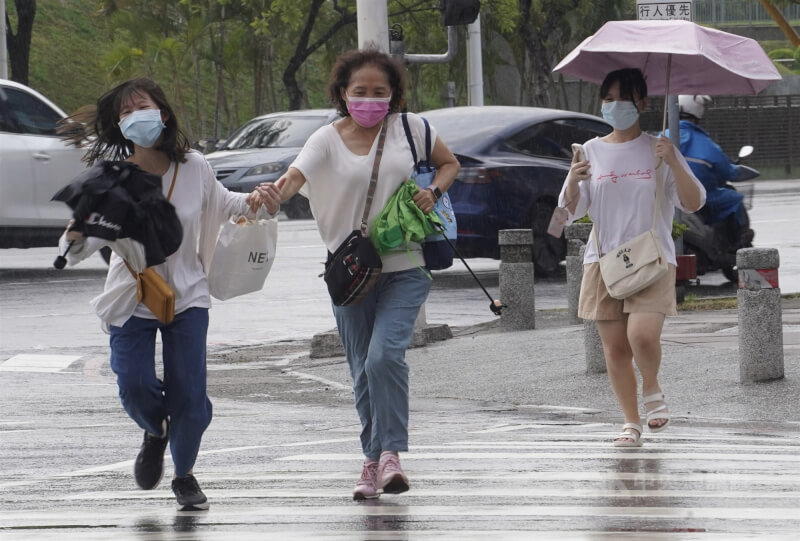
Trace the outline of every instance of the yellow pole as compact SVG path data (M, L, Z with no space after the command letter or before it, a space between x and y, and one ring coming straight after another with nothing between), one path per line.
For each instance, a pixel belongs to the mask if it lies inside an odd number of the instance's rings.
M761 3L783 32L787 39L791 42L793 47L797 47L800 46L800 36L788 22L781 11L769 0L760 0Z

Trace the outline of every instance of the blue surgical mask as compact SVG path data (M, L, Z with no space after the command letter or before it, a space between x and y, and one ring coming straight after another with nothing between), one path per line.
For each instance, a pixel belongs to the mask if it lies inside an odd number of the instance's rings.
M639 117L639 113L634 103L627 101L613 101L603 103L601 109L602 116L614 129L621 130L626 130L635 124Z
M120 123L120 128L124 137L140 147L146 148L150 148L155 144L166 125L161 121L161 113L159 109L143 109L134 111L123 119Z

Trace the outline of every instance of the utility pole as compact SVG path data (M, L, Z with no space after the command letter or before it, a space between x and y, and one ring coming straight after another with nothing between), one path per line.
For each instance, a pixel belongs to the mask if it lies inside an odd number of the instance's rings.
M482 62L482 54L481 33L480 14L474 22L468 25L467 53L468 97L468 104L472 106L483 106L484 100Z
M357 21L358 45L359 49L364 49L377 47L379 51L389 54L389 39L388 16L387 0L357 0Z
M0 78L4 79L8 79L8 66L7 43L7 37L5 0L0 0L0 18L1 16L0 25L2 28L2 32L0 32Z

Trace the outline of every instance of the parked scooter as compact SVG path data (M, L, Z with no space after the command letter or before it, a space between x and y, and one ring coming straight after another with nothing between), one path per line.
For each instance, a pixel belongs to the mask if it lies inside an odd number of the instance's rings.
M707 222L709 215L708 209L704 208L693 214L684 214L683 221L689 228L683 235L683 246L685 254L695 254L698 275L718 270L730 281L738 282L738 275L736 268L736 251L741 248L752 247L754 233L750 226L747 210L751 205L745 197L745 223L741 226L732 215L709 226ZM754 148L748 145L742 147L735 162L739 171L739 175L735 182L750 180L760 175L759 171L751 167L739 164L740 160L752 154ZM737 190L733 183L727 182L721 185L727 189Z

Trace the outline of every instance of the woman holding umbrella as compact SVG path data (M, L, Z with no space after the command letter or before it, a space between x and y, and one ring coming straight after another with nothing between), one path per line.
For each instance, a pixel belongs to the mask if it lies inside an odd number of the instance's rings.
M639 124L639 115L647 105L647 86L640 69L626 68L608 73L600 88L603 118L614 128L608 136L589 140L575 156L561 192L559 204L568 210L570 222L588 213L599 233L591 236L586 248L579 304L579 318L595 320L603 344L610 383L622 410L625 421L622 432L612 441L616 447L641 447L643 429L639 411L634 360L642 378L642 389L648 429L654 433L664 430L671 419L658 378L661 356L660 338L665 316L676 314L675 283L676 257L671 235L673 208L678 207L685 212L695 212L704 205L706 191L692 173L685 160L668 139L652 137L643 132ZM599 257L653 227L654 200L660 201L658 222L655 227L662 251L668 262L668 272L652 285L622 300L610 296L600 272ZM663 179L663 196L654 199L659 176Z
M231 193L217 181L212 169L200 153L192 150L162 89L150 79L140 78L122 83L102 96L94 109L79 115L89 133L75 134L76 124L70 126L70 139L90 136L91 145L84 159L90 164L102 159L124 160L151 174L161 176L163 191L175 208L183 231L179 247L162 264L152 267L169 285L175 294L175 318L168 324L160 322L146 306L137 301L137 283L126 262L118 255L112 256L104 292L92 304L110 330L111 367L117 376L121 401L127 413L144 431L144 440L134 464L135 481L141 489L155 489L163 474L163 455L168 442L175 468L172 484L179 510L206 510L210 505L193 475L193 469L203 433L211 421L212 405L206 394L206 341L210 300L206 274L214 249L220 225L230 217L256 211L263 204L273 216L279 209L280 193L278 189L266 187L248 194ZM109 242L95 237L86 237L68 227L61 241L62 247L73 241L66 259L73 265ZM157 379L154 358L156 331L162 333L164 381ZM136 252L119 249L127 260ZM125 248L125 240L111 244L116 248Z

